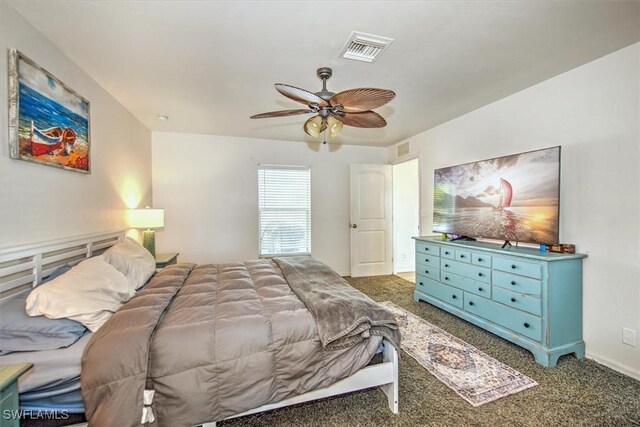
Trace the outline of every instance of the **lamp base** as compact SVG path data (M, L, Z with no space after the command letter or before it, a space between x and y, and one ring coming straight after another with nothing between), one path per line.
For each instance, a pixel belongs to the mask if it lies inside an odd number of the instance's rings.
M155 258L155 231L153 230L147 230L143 231L143 245Z

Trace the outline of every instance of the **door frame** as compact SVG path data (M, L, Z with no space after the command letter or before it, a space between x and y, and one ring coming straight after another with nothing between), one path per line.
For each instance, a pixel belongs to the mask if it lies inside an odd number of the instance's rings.
M393 186L393 166L417 159L418 161L418 223L419 235L422 236L422 196L422 171L420 165L420 151L400 158L397 158L390 162L392 166L392 188ZM396 245L395 236L395 219L392 215L392 249L394 256L392 260L393 266L393 274L397 274L395 254ZM392 198L392 214L393 212L393 196Z

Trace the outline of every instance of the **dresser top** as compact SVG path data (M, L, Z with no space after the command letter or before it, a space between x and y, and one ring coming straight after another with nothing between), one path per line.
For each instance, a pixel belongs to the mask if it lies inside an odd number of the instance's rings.
M16 381L18 377L30 369L33 365L30 363L22 363L24 364L4 365L0 366L0 389L3 389L8 386L12 383Z
M528 247L519 247L513 246L502 249L500 244L490 242L476 241L454 241L442 240L441 236L419 236L412 238L418 241L421 241L468 249L478 249L503 255L514 255L544 261L558 261L570 259L576 259L587 258L586 254L577 253L573 254L569 254L550 252L541 252L537 249Z

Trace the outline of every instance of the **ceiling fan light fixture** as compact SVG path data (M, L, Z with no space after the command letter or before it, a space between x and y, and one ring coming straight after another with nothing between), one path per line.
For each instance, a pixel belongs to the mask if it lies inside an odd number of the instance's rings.
M307 120L304 126L306 133L313 137L318 137L322 131L323 118L319 114Z
M317 69L317 76L322 80L323 86L321 91L315 93L293 86L280 83L275 84L276 90L289 99L307 105L305 109L275 111L253 115L250 119L258 119L276 117L284 117L310 113L316 115L307 120L302 127L305 132L316 139L324 132L326 144L327 130L329 138L333 138L341 134L344 125L361 128L382 128L387 124L384 118L372 110L388 103L395 97L395 93L390 90L374 88L361 88L351 89L335 93L327 90L326 84L333 71L327 67Z
M343 128L343 123L339 120L332 116L329 116L327 120L329 135L330 139L331 138L338 136L341 132Z

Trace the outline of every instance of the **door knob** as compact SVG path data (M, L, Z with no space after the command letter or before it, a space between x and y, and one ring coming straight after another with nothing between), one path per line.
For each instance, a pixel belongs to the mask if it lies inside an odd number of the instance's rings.
M351 227L355 229L358 227L357 224L352 224Z

